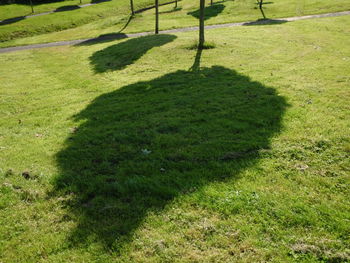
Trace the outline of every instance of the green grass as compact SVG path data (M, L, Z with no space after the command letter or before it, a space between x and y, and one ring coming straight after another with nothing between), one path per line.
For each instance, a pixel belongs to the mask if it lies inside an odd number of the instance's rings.
M0 20L10 19L11 18L18 17L35 14L51 11L55 10L58 8L63 6L80 5L80 0L66 0L62 1L54 2L50 3L36 4L34 6L34 12L33 14L28 0L28 5L20 4L12 4L0 5ZM92 2L89 0L82 0L82 4L86 4Z
M120 31L124 26L128 19L129 9L128 0L118 1L114 1L100 4L95 6L73 11L57 13L47 16L32 18L1 27L0 40L10 40L12 41L0 42L0 47L66 40L78 39L92 37L96 37L102 34L115 33ZM348 0L339 0L335 1L327 0L278 0L280 1L268 2L264 5L264 11L267 18L276 18L350 10L350 4ZM255 0L238 0L234 1L228 0L222 2L218 2L212 7L208 6L206 11L207 15L206 24L216 24L232 22L252 21L263 18L258 8ZM164 6L160 8L160 28L165 29L178 28L188 26L197 26L198 9L199 5L198 1L186 0L179 2L178 9L174 9L173 5ZM125 33L131 33L154 30L154 9L137 15L123 31ZM154 2L146 0L141 2L137 1L138 6L144 6ZM49 34L43 34L53 31L61 31ZM31 37L26 36L41 34L43 35Z
M112 1L99 3L99 4L78 9L68 11L52 13L51 14L23 19L16 22L3 25L0 25L0 42L35 35L45 34L46 33L60 31L71 28L75 28L88 23L105 18L114 17L121 23L123 22L130 13L130 9L129 0L114 0ZM16 17L10 10L17 10L18 5L0 5L0 19ZM41 11L47 11L54 10L57 8L72 5L79 5L77 1L66 1L58 3L44 5L45 8L37 9ZM135 5L135 9L141 8L152 5L154 1L146 0L139 0ZM29 14L24 12L20 16L27 15ZM6 14L11 13L11 17Z
M243 27L207 31L207 41L215 43L215 48L205 50L201 53L189 48L197 37L196 32L154 36L89 45L59 47L2 54L0 68L0 262L309 262L348 262L350 258L349 141L349 82L350 70L348 17L338 17L292 22L279 25Z

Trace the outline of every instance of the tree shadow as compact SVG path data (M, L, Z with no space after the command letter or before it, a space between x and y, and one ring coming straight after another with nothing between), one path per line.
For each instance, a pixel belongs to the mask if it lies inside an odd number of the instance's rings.
M197 51L194 61L194 63L193 64L189 70L192 72L196 72L200 70L200 66L201 58L203 50L204 49L198 48Z
M97 4L100 3L109 2L112 0L91 0L91 3Z
M137 10L136 9L134 13L136 14L144 12L148 10L155 9L155 5L151 6L145 7ZM171 1L163 3L159 3L158 7L159 5L159 7L168 5L173 4L176 2L174 1ZM174 8L175 11L178 8ZM180 2L180 0L177 1Z
M263 2L262 5L266 5L273 4L275 2ZM259 5L259 2L255 3L258 5Z
M68 6L64 6L58 7L58 8L53 11L55 12L60 12L71 11L75 10L80 9L80 6L78 5L66 5Z
M259 19L255 21L251 22L244 23L243 26L249 26L266 25L273 25L286 23L289 21L282 19L269 19L265 18L263 19Z
M131 64L137 60L149 50L154 47L158 47L166 44L172 41L177 37L173 35L162 34L158 35L150 35L136 38L132 38L123 42L108 47L93 54L90 58L91 63L94 67L95 72L98 73L106 72L107 71L120 70Z
M26 18L25 16L18 16L20 17L16 17L7 19L0 21L0 25L6 25L10 24L15 23L22 20Z
M205 7L205 18L203 19L207 20L218 15L224 10L225 6L226 5L220 4L215 3L215 4ZM200 14L200 10L198 8L198 10L186 13L189 15L191 15L198 19L199 19Z
M259 159L260 150L270 148L270 139L281 130L281 121L286 105L285 99L276 94L275 90L251 79L233 70L220 66L214 66L210 68L199 68L201 53L197 53L194 70L190 71L179 70L149 81L135 83L98 97L79 113L73 116L74 120L82 123L66 140L64 148L56 156L60 171L54 183L56 194L63 195L68 194L72 198L66 205L77 222L77 226L70 236L71 245L78 245L93 240L103 243L108 250L118 250L126 243L132 240L133 233L140 225L149 212L160 211L176 197L190 193L210 183L238 177L241 171L254 165Z
M84 41L78 44L76 44L76 46L91 45L98 43L103 43L121 39L128 38L128 37L126 34L122 33L110 33L106 34L103 34L95 38L92 38Z
M118 33L120 33L126 29L130 23L134 16L132 15L130 15L127 20L123 27L120 29Z
M158 13L160 14L166 14L175 12L180 11L183 9L181 7L177 7L166 11L162 11Z
M133 17L134 16L129 16L126 23L123 26L119 31L120 32L103 34L95 38L92 38L82 42L78 44L76 44L77 46L88 45L92 45L98 43L102 43L127 38L129 37L125 34L121 32L124 31L130 23Z

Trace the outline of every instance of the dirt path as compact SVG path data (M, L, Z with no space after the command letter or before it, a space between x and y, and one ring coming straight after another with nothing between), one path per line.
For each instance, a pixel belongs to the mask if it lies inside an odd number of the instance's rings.
M121 33L117 34L113 34L103 35L99 37L95 38L65 41L54 42L41 44L35 44L23 46L12 47L4 48L0 48L0 53L4 53L23 50L42 48L59 46L74 45L91 43L96 42L101 42L111 40L144 36L153 34L153 32L141 32L143 33L125 34ZM268 24L279 24L293 21L318 18L329 17L334 17L341 16L350 15L350 11L344 11L342 12L330 13L314 15L301 16L285 18L273 19L268 19L255 21L235 23L230 23L214 25L209 25L205 27L207 30L211 29L232 27L239 26L261 25ZM167 30L160 31L161 34L165 34L182 32L197 31L199 27L187 27L183 28Z

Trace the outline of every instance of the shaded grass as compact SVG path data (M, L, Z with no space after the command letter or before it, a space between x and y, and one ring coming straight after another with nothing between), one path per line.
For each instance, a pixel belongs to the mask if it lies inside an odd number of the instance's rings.
M347 262L349 255L349 129L348 110L349 60L348 16L295 22L278 25L215 30L207 32L207 40L215 40L216 47L203 51L201 55L187 48L197 38L197 33L180 33L171 41L144 39L149 47L133 57L134 40L127 39L94 45L45 49L2 54L0 70L0 169L0 253L2 261L33 262L167 262L264 262ZM118 57L112 57L123 49L125 53L123 67L109 68L109 62L118 63ZM188 72L197 60L197 72Z
M131 64L132 64L136 61L150 49L166 44L174 40L176 36L163 34L158 36L157 35L153 35L136 38L132 38L115 46L113 45L107 48L97 52L93 54L90 58L91 62L94 66L94 70L98 73L109 71L120 70Z
M165 75L153 80L136 83L98 97L83 111L74 117L75 121L84 120L75 133L67 140L65 148L57 156L57 163L61 167L60 176L56 177L55 185L58 192L75 193L77 206L72 208L72 212L78 214L80 218L77 228L72 235L72 242L83 242L92 232L109 247L118 251L144 219L148 212L162 209L177 196L191 192L211 182L221 181L231 177L236 177L239 171L254 164L260 150L269 148L270 137L279 130L279 125L285 106L284 99L276 95L274 90L219 65L193 72L181 70ZM118 45L113 50L118 53ZM105 56L107 62L111 56ZM101 67L96 70L101 73Z

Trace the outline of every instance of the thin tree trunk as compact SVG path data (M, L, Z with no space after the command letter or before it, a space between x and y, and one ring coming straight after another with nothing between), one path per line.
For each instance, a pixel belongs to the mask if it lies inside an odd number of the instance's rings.
M179 1L175 0L175 10L178 6L178 2Z
M204 12L205 6L205 0L200 0L200 9L199 26L199 43L198 47L199 49L203 49L205 40L204 31L204 22L205 10Z
M33 13L34 13L34 9L33 5L32 0L29 0L32 12Z
M131 14L133 17L134 13L134 5L133 0L130 0L130 4Z
M159 32L159 0L155 0L155 17L156 15L155 20L155 34L158 34Z
M211 0L210 4L213 5L213 0Z
M263 7L263 0L257 0L258 2L259 8L262 14L264 19L266 19L265 12L264 14Z

